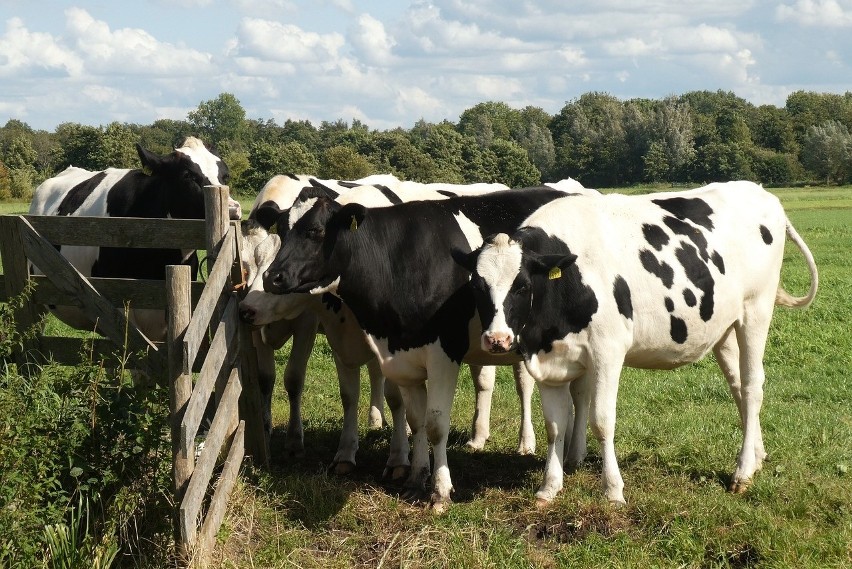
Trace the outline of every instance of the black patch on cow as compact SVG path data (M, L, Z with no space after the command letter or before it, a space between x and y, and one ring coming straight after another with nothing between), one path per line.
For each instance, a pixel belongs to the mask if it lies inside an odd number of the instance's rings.
M336 314L340 312L342 309L343 304L340 298L330 293L323 293L321 297L321 301L328 310L330 310Z
M397 194L392 191L385 185L376 184L375 186L382 194L387 199L392 203L390 204L397 205L403 203L403 201Z
M359 186L363 185L356 182L346 181L338 181L337 184L343 187L351 189Z
M673 284L674 274L673 268L665 262L660 262L651 250L644 249L640 251L639 255L643 268L650 273L658 277L667 288L671 288Z
M718 251L714 251L711 257L712 262L717 268L721 274L725 275L725 268L724 261Z
M683 296L684 300L688 307L693 307L697 304L697 300L692 290L686 287L683 291Z
M632 319L633 311L631 293L628 285L622 276L617 275L613 284L613 293L619 313L629 319Z
M57 209L56 215L63 216L69 215L75 212L91 194L94 190L103 180L106 176L106 172L100 172L85 181L71 188L62 200Z
M711 207L703 200L699 198L694 198L672 197L674 198L655 199L651 201L656 204L681 220L688 220L709 230L713 230L714 226L710 216L714 213Z
M674 311L674 304L673 300L669 297L666 297L664 301L666 309L670 313Z
M666 216L662 221L676 234L684 236L691 240L697 248L702 259L705 261L709 260L709 256L707 246L707 241L700 229L690 224L671 216Z
M642 228L643 234L647 242L657 251L661 251L663 246L669 242L669 236L660 226L653 224L643 224Z
M564 339L571 333L578 333L587 328L599 307L599 303L593 290L583 282L582 274L576 262L571 264L561 270L561 277L552 280L546 273L532 276L532 303L526 316L519 314L523 321L523 325L509 321L510 316L507 312L507 321L515 332L520 332L519 348L522 354L527 355L542 350L546 352L552 351L554 342ZM549 236L539 227L524 227L513 236L520 241L524 250L534 252L540 255L572 255L566 243L555 237Z
M437 192L443 196L452 198L454 197L458 197L458 194L455 193L447 190L438 190Z
M687 243L683 242L675 252L676 257L683 267L687 277L702 293L699 305L699 313L703 321L709 321L713 314L714 308L714 288L715 282L707 264L700 259L695 248Z
M686 323L681 319L671 314L670 319L670 334L673 341L679 344L682 344L686 342L688 336Z
M760 230L761 236L765 244L770 245L773 243L773 238L771 233L769 229L764 225L760 225Z

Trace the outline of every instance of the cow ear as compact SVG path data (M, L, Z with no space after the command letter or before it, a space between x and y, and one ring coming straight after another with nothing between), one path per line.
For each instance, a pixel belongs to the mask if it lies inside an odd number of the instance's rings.
M578 257L573 254L570 253L566 254L555 254L539 255L529 254L527 258L529 271L533 274L547 275L550 280L561 278L562 271L575 262Z
M154 172L158 170L163 162L163 157L144 148L137 141L136 145L136 149L143 169L152 172Z
M322 183L318 180L312 177L309 180L310 185L315 189L319 190L320 194L318 195L327 197L332 200L336 199L339 195L339 193Z
M457 248L451 248L451 255L455 262L470 273L475 272L477 260L481 249L481 247L469 252L465 252Z
M329 227L338 230L347 230L352 232L356 232L362 224L367 214L367 208L360 204L355 203L351 203L344 206L335 212L329 223Z
M278 204L271 200L264 202L254 211L252 215L262 227L268 231L277 221L284 211L279 208Z

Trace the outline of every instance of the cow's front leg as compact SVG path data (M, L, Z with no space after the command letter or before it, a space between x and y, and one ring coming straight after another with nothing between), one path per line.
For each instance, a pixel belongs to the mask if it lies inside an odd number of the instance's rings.
M308 360L315 342L318 326L318 322L315 316L309 312L305 312L292 322L294 327L290 356L285 367L284 376L284 382L290 404L290 415L285 442L285 449L291 456L302 456L304 452L304 433L301 413L303 392Z
M358 448L358 407L360 387L360 365L348 366L343 363L337 353L334 351L334 359L338 377L339 390L343 409L343 423L337 451L333 463L334 474L347 475L352 473L356 465L356 455Z
M519 398L521 409L521 417L519 431L518 447L517 452L522 455L530 455L535 453L536 441L535 433L532 422L532 397L534 389L535 381L529 373L526 367L525 363L521 362L513 365L513 373L515 380L516 391Z
M490 436L490 421L491 407L496 375L496 366L489 366L469 365L470 372L474 385L476 397L475 408L472 425L471 439L465 444L475 450L481 450Z
M570 382L570 391L574 409L574 420L570 438L566 437L566 451L564 459L565 470L569 473L575 471L584 460L587 453L587 429L591 392L587 375L584 375Z
M253 342L257 356L258 368L258 383L261 399L261 407L263 426L268 445L269 444L272 431L272 416L271 409L275 378L275 372L274 349L263 340L259 330L252 330L252 336Z
M411 386L399 386L405 406L406 417L411 430L412 457L410 474L404 485L405 491L403 495L405 499L422 499L426 493L426 488L430 475L429 446L426 434L425 421L427 396L425 383Z
M565 434L572 415L572 407L571 396L568 384L548 384L540 383L539 388L541 399L542 410L548 442L544 475L543 481L536 493L536 505L541 507L552 501L563 485L563 457Z
M370 405L368 419L368 425L370 429L380 429L387 423L384 414L385 379L377 360L373 359L367 365L370 384Z
M626 503L623 494L623 482L618 465L614 445L614 435L616 420L616 405L619 379L623 358L618 358L614 356L612 361L617 361L619 365L602 366L588 373L592 390L590 416L590 424L593 433L600 442L603 463L602 468L602 485L605 496L609 502L620 505Z
M390 450L383 477L392 481L399 481L406 477L410 471L408 431L405 408L399 386L390 381L384 381L384 387L385 399L389 407L393 423L393 432L390 443ZM370 374L376 373L382 375L377 360L371 360L368 364L368 369Z
M453 489L447 457L447 446L450 423L450 413L458 377L459 365L447 360L445 356L440 358L439 362L430 364L428 370L428 383L426 423L427 436L432 445L434 464L430 505L433 512L439 514L445 512L451 501L450 495Z

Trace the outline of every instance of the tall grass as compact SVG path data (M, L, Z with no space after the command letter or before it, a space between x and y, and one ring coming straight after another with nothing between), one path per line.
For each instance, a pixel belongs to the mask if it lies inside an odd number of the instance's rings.
M741 496L726 492L741 440L737 413L723 377L712 358L666 373L625 369L619 395L616 440L628 506L617 510L606 503L599 486L601 462L597 442L591 441L588 462L577 472L566 476L564 491L543 512L533 508L533 494L541 478L545 437L536 400L533 414L539 442L536 457L515 456L519 410L509 369L500 369L494 397L491 440L480 453L465 448L474 399L469 376L463 371L453 408L449 455L455 489L449 513L437 518L401 498L401 489L380 479L390 431L362 431L357 474L344 480L327 473L342 422L331 351L321 338L311 361L304 399L307 453L302 459L282 456L283 428L288 413L286 395L279 383L275 396L274 467L268 472L252 471L237 490L221 535L218 559L222 567L815 567L852 567L852 411L852 341L848 332L852 307L852 189L778 190L792 221L815 254L822 282L816 302L807 310L777 309L766 352L766 392L761 418L769 458L750 489ZM787 249L782 277L786 289L802 295L809 285L807 269L795 246ZM366 425L366 393L362 394L362 425ZM286 348L277 355L279 367L287 361Z

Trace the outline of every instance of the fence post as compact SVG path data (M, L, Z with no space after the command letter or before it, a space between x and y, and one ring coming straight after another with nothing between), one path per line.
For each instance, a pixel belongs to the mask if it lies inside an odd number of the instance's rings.
M180 517L178 513L188 482L194 468L194 456L191 452L185 459L180 450L180 439L181 425L186 407L192 392L192 373L184 373L184 361L183 338L191 318L190 269L189 265L168 265L166 269L166 280L168 319L168 331L167 336L170 410L173 465L173 476L175 491L175 535L178 542L185 544L190 542L189 536L180 536Z
M219 246L229 227L229 215L228 210L229 190L228 186L205 186L205 205L206 235L208 266L208 271L213 267Z

